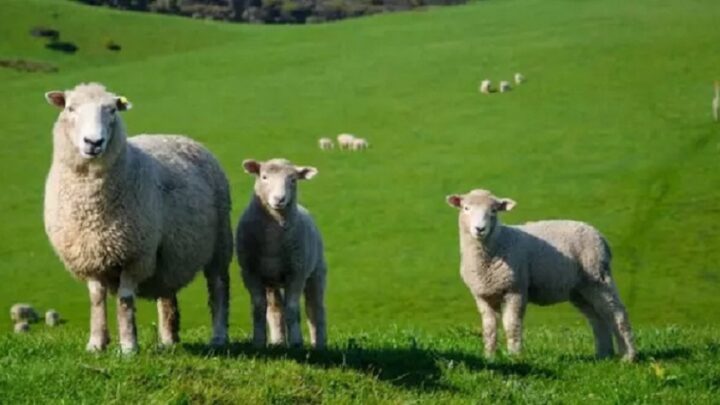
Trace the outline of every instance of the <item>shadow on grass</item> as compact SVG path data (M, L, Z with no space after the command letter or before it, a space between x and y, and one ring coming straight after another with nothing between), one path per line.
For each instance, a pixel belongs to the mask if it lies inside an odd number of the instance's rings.
M692 349L685 347L673 347L675 348L643 350L637 353L636 363L646 362L656 360L663 360L684 359L689 358L692 354ZM576 362L589 362L612 361L620 361L619 355L605 359L599 359L593 355L562 355L559 357L561 361Z
M196 343L183 344L184 349L193 355L212 357L247 357L294 360L299 363L326 368L351 369L403 388L418 390L437 390L456 391L456 388L443 381L443 371L462 367L474 371L489 371L504 376L537 376L545 378L554 378L554 374L549 370L514 361L502 362L495 361L489 362L480 357L457 351L448 351L414 347L382 348L370 347L364 348L351 339L340 347L331 347L321 351L302 349L270 348L257 350L248 342L237 342L220 349L213 349L204 344Z

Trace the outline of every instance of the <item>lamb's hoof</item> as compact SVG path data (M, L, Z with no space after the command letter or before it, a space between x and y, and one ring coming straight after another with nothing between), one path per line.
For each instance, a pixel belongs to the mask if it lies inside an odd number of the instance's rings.
M98 353L102 352L107 348L108 342L102 342L90 340L87 344L86 347L86 351L90 353Z
M209 343L209 346L213 348L218 348L226 346L228 343L228 337L226 336L216 336L212 337Z
M626 363L632 363L636 362L637 358L637 357L635 353L626 353L626 354L622 356L621 360Z
M138 353L139 349L137 345L135 344L131 344L133 345L123 345L120 347L120 351L121 355L126 356L133 356Z

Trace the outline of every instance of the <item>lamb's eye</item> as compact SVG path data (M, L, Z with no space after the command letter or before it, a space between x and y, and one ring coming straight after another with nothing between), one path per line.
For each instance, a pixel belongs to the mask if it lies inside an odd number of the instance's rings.
M72 106L68 106L67 109L70 112L74 112L75 110L76 109Z
M466 211L469 211L470 209L470 207L469 206L465 206L462 208Z
M261 178L263 180L267 180L267 176L266 175L262 175Z

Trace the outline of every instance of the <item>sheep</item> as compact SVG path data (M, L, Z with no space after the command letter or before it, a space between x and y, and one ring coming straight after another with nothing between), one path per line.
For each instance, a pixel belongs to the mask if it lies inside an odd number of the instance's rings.
M507 81L501 81L499 84L499 90L502 94L511 90L511 86L509 82Z
M720 81L715 81L714 84L715 94L712 103L713 117L715 122L716 122L720 121Z
M30 304L22 303L17 303L12 306L10 310L10 317L14 323L26 322L31 323L37 322L39 318L38 314L34 308Z
M598 358L613 355L613 333L616 338L618 349L627 361L633 361L636 355L632 332L627 313L620 299L610 271L611 253L607 241L596 229L586 223L567 220L546 220L515 226L501 225L497 213L511 211L516 204L512 199L496 197L486 190L477 189L463 195L455 194L446 197L448 205L459 209L459 232L461 259L461 276L474 298L482 319L485 354L492 357L496 349L496 314L502 310L502 318L509 354L517 354L521 351L523 317L528 302L545 305L569 301L586 316L593 330Z
M45 321L46 325L53 327L58 326L60 322L60 318L59 314L55 309L51 309L45 312Z
M127 99L109 92L100 83L79 84L72 90L47 92L46 100L62 110L53 128L53 157L45 188L44 214L45 230L55 252L72 276L87 283L90 300L90 337L86 347L88 351L104 351L109 341L105 303L108 292L116 295L120 351L126 355L137 351L135 316L135 297L154 299L157 303L159 336L162 346L179 342L179 312L176 293L193 279L201 267L207 282L213 327L212 345L224 345L227 341L228 293L229 286L228 267L232 257L231 205L228 181L218 162L210 152L197 142L180 135L143 135L127 138L119 112L129 110L131 105Z
M308 211L297 202L297 180L311 180L318 172L317 168L306 166L296 166L284 159L274 159L263 162L249 159L242 162L245 172L255 177L254 192L239 222L236 238L238 259L244 284L251 296L253 327L253 346L264 347L267 341L266 326L269 322L270 344L277 345L285 342L287 333L287 343L291 346L301 346L303 342L300 324L300 296L304 293L311 344L316 349L324 349L326 342L326 325L324 299L327 269L321 235Z
M352 145L355 138L355 136L351 134L347 134L345 133L343 134L338 134L337 138L339 149L344 150L352 149Z
M514 80L516 85L519 85L525 82L525 78L523 74L519 73L516 73L514 76Z
M329 138L325 137L318 139L318 144L320 149L322 150L326 150L333 149L334 145L333 141Z
M493 90L491 81L486 79L482 81L479 87L479 92L481 93L488 94L492 92Z
M363 138L355 138L352 143L352 150L357 151L366 150L369 146L369 144L367 140Z
M29 332L30 327L28 322L27 321L23 321L21 322L15 323L14 328L14 333L19 333L17 334L25 333Z

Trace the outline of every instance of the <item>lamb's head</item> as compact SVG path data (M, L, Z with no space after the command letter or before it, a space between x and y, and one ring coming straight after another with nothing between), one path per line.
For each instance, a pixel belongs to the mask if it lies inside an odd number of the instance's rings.
M55 136L64 136L75 148L82 159L91 160L101 158L109 148L115 135L122 131L122 124L118 112L130 109L131 105L126 98L114 94L107 91L104 86L95 83L77 85L73 90L46 92L45 97L50 104L62 109L58 121L62 133Z
M511 211L516 204L513 200L506 198L500 198L496 197L486 190L476 189L462 195L456 194L447 196L446 200L449 205L460 210L459 219L459 225L462 232L467 233L477 240L483 241L493 234L493 232L498 223L497 216L498 212Z
M255 193L266 206L271 209L277 211L283 211L296 204L297 194L297 180L308 180L314 177L318 172L317 168L306 166L296 166L284 159L274 159L262 162L256 160L248 159L243 162L243 167L246 172L256 177L254 187Z

